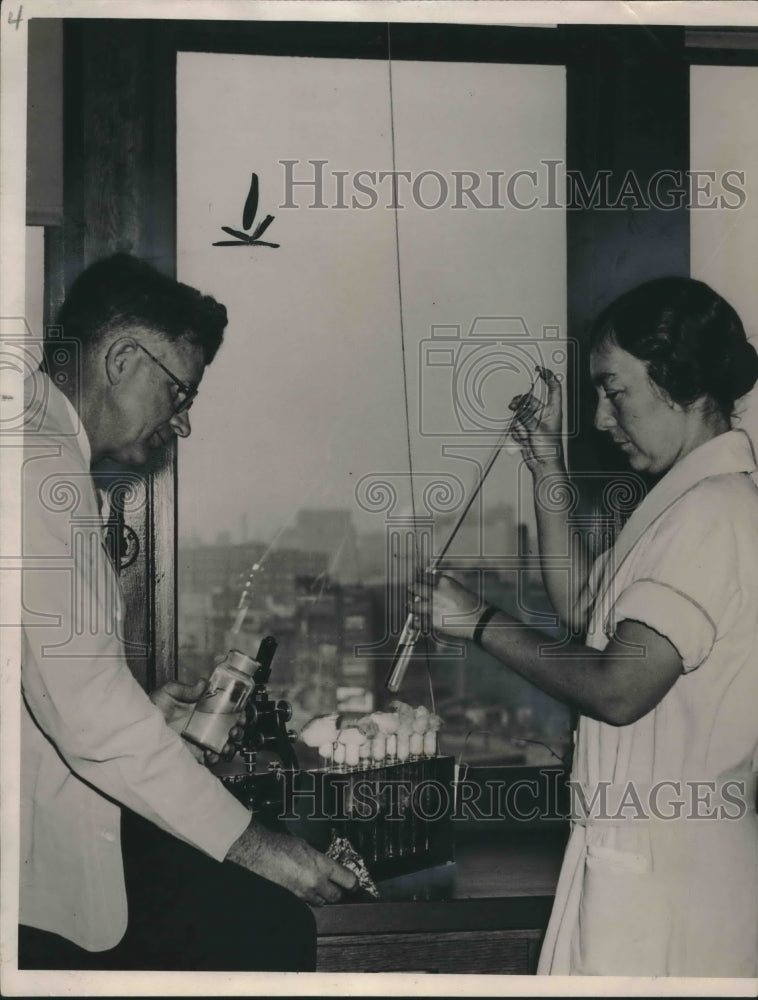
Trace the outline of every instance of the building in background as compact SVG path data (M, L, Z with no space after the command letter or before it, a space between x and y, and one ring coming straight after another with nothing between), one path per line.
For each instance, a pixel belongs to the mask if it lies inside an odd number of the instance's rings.
M407 603L408 564L388 565L388 531L357 535L347 510L300 510L295 527L281 536L274 548L255 542L203 545L184 543L179 548L179 655L182 680L209 675L215 657L233 645L254 656L264 635L274 635L278 643L269 689L293 704L292 726L298 731L315 715L331 712L362 714L386 706L391 698L384 686ZM439 645L432 639L419 642L399 697L413 704L436 705L445 720L442 743L445 753L464 754L470 762L548 763L567 753L569 742L568 710L469 643ZM516 523L512 508L502 504L461 529L449 553L472 589L483 587L485 598L558 640L562 633L543 588L540 574L527 564L531 543L527 526ZM244 585L249 579L244 620L238 632L231 635ZM447 516L435 525L435 539L446 540L455 518ZM493 561L484 573L479 569L482 554Z
M284 531L277 546L286 549L326 553L329 557L328 572L331 579L344 583L356 583L360 578L356 532L350 511L338 509L301 509L297 512L295 526Z
M293 702L296 718L305 714L304 721L318 713L342 710L365 712L374 709L377 682L375 657L354 655L357 647L373 641L381 626L380 593L357 583L341 583L327 572L335 562L330 552L286 548L268 549L262 543L180 546L178 558L179 600L179 658L181 679L190 681L209 674L215 657L232 646L254 656L264 635L274 635L278 643L270 687ZM319 516L334 513L338 516L306 519L303 539L316 538L318 525L346 527L342 512L319 512ZM245 614L238 631L232 633L244 589ZM355 554L355 533L343 551ZM337 536L333 529L322 536L331 543Z

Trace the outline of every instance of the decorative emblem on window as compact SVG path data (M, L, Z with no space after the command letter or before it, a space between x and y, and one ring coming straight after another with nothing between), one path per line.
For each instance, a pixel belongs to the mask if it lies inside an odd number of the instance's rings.
M274 216L269 214L253 229L258 208L259 192L259 182L258 175L253 171L249 191L244 205L242 221L243 231L226 226L221 227L222 231L234 237L234 239L214 242L212 246L263 246L271 248L278 248L280 244L264 241L260 238L274 220Z

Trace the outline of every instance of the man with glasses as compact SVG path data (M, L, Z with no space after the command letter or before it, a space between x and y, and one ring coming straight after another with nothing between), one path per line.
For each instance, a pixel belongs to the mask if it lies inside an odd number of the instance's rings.
M141 344L137 343L137 346L142 350L166 373L177 388L174 406L174 414L182 413L190 408L197 394L199 386L198 384L189 384L179 379L157 358Z
M59 315L58 336L48 338L44 368L26 380L25 451L22 484L23 522L22 782L19 965L23 968L240 970L306 970L315 968L315 923L307 905L333 901L356 884L354 875L300 840L263 829L211 773L178 734L204 686L170 682L148 696L129 672L125 659L116 575L98 535L99 508L89 468L105 458L130 467L143 466L175 437L190 435L189 411L205 369L220 347L227 318L224 306L123 253L94 264L74 282Z

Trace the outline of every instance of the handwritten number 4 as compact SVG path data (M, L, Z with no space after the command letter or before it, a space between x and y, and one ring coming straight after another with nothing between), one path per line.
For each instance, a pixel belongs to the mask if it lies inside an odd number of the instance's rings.
M8 19L8 24L15 25L16 30L18 30L20 24L23 19L22 13L23 11L23 5L21 5L15 18L13 16L13 12L9 10Z
M229 240L214 242L213 246L266 246L272 248L279 248L279 244L263 241L260 238L274 220L274 215L267 215L251 233L241 231L225 226L221 227L222 231L234 237L234 240ZM243 210L243 230L252 230L258 206L259 188L258 175L253 172L249 191Z

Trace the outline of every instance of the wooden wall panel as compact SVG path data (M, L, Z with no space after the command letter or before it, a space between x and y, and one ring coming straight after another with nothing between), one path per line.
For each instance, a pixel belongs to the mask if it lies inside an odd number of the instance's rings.
M562 29L567 63L567 169L581 175L588 191L603 171L610 171L611 208L598 203L584 207L581 196L567 211L567 274L569 334L579 343L577 370L568 374L572 390L580 393L582 418L579 436L568 443L571 469L590 474L580 486L585 507L596 508L599 492L591 488L593 479L602 490L601 470L628 470L627 462L609 442L591 430L596 396L588 377L587 329L590 322L611 300L639 283L668 274L689 276L689 213L685 205L671 210L657 207L647 199L648 184L657 172L665 170L686 172L689 166L689 70L685 50L684 28L653 26L637 27L565 25ZM613 206L623 181L630 174L638 182L647 204L631 197L617 207Z
M67 288L82 269L102 257L122 250L148 260L168 274L175 273L174 140L174 93L172 53L160 45L161 29L150 22L119 20L68 20L64 32L64 225L56 246ZM141 472L143 501L124 515L139 544L139 556L120 574L126 601L130 667L148 690L175 675L175 452L173 448L160 465ZM110 467L103 482L119 477L119 469Z
M63 117L62 94L62 23L59 19L32 17L29 22L28 32L27 93L27 181L26 204L27 226L59 226L62 220L63 208L62 173L62 123Z

